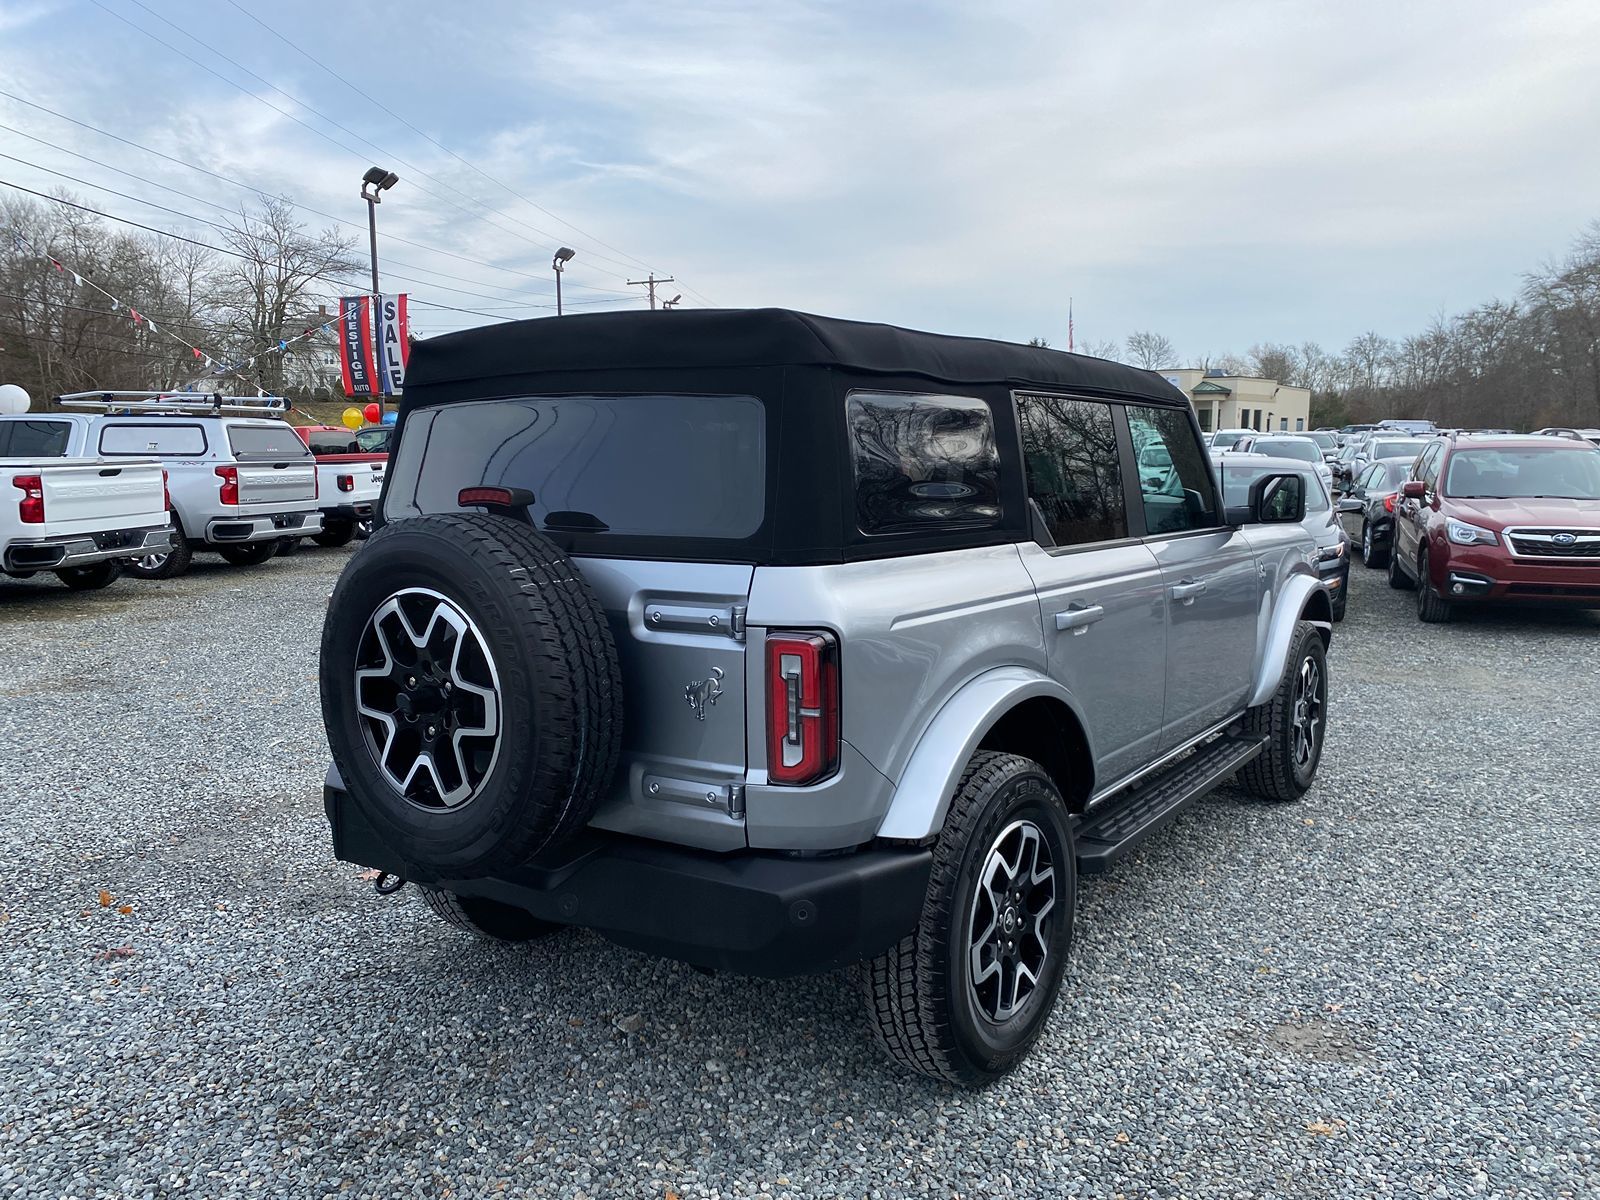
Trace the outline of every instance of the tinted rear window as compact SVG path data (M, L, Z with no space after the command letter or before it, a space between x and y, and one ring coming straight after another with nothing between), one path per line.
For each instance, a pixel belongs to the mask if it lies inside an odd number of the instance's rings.
M1271 456L1289 458L1314 463L1321 461L1321 454L1315 443L1299 440L1271 439L1259 439L1250 447L1256 453Z
M104 426L101 430L99 452L104 455L123 456L167 456L192 457L204 455L207 450L206 434L200 425L163 420L144 423L118 423Z
M355 434L348 431L318 430L307 433L308 444L312 453L316 455L353 454L362 452Z
M29 420L0 421L0 457L58 457L65 454L71 427L69 421Z
M864 533L932 532L952 528L978 528L996 525L1000 521L999 462L991 411L981 399L945 395L853 392L847 398L847 418L854 471L857 526Z
M282 424L267 426L230 425L227 429L228 440L234 457L241 461L307 458L311 452L292 427Z
M744 539L756 533L764 519L766 444L764 407L755 397L696 395L567 395L450 404L418 414L428 420L408 429L395 472L396 481L417 473L413 512L455 512L460 489L480 485L527 489L535 494L532 515L540 528L585 533L683 538ZM391 491L389 516L405 516L404 500Z

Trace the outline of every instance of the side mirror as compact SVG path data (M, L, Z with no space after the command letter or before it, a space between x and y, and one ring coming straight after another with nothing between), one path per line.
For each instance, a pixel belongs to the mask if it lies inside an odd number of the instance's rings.
M1401 494L1404 498L1413 499L1423 499L1426 495L1426 486L1424 482L1419 480L1408 480L1402 483Z
M1363 505L1362 501L1356 498L1351 497L1340 499L1337 503L1337 510L1342 513L1359 513L1363 511Z
M1249 497L1251 523L1298 523L1304 519L1306 507L1305 481L1298 473L1266 475L1251 485Z

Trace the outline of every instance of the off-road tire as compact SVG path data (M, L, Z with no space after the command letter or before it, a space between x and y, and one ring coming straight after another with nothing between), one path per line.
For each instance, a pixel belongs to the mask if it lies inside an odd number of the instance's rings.
M331 597L321 645L321 704L333 757L355 803L387 844L409 863L436 870L444 877L483 874L517 866L582 829L611 788L621 750L624 705L617 655L607 618L588 582L559 548L531 526L504 517L449 513L385 524L347 564ZM448 808L428 808L401 794L380 769L357 710L354 670L368 621L382 604L407 589L426 589L458 609L474 624L499 678L499 738L493 764L465 801Z
M325 520L321 532L313 536L313 540L320 546L331 548L343 547L356 537L356 524L353 520L335 519Z
M1419 553L1417 581L1417 614L1423 623L1439 624L1451 622L1454 607L1436 591L1431 582L1427 549L1425 545Z
M234 566L255 566L266 562L281 551L280 540L262 540L254 542L217 546L216 550L223 559Z
M435 888L417 885L425 905L447 924L487 940L503 942L523 942L542 937L559 930L560 926L537 918L525 910L485 898L461 896Z
M1278 801L1298 801L1311 786L1325 743L1327 703L1327 672L1325 644L1316 626L1305 620L1295 625L1281 680L1270 699L1246 713L1246 736L1266 739L1262 753L1238 772L1238 783L1247 791L1260 798ZM1314 664L1321 677L1321 721L1309 763L1296 763L1294 748L1294 725L1297 681L1308 658Z
M86 591L103 589L118 579L122 572L122 564L116 560L105 560L97 563L61 569L55 572L62 584L73 591Z
M125 569L127 573L136 577L148 579L164 579L181 577L187 573L191 565L193 548L181 531L175 526L172 532L173 546L166 554L159 565L148 568L140 565L141 558L130 559Z
M1075 910L1076 868L1069 813L1056 786L1040 765L1020 756L982 751L974 755L960 782L934 848L932 868L919 927L886 952L864 965L861 974L870 1026L880 1046L896 1062L926 1076L968 1087L987 1085L1009 1072L1025 1057L1042 1032L1052 1012L1065 971ZM972 906L977 877L998 836L1020 813L1039 826L1049 843L1057 881L1052 935L1042 977L1015 1017L1000 1025L977 1010L967 966Z
M1389 547L1377 544L1373 537L1369 523L1364 521L1362 526L1361 557L1364 566L1370 569L1382 568L1387 564L1389 556Z
M1400 564L1401 560L1397 550L1397 542L1391 541L1387 573L1387 580L1390 588L1396 590L1411 590L1415 585Z

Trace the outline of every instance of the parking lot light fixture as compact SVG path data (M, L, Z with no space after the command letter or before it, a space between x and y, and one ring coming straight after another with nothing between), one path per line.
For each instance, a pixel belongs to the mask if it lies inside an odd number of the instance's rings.
M562 246L554 254L552 265L555 274L556 288L557 312L558 316L563 315L562 302L562 276L565 266L575 255L575 251L570 248Z

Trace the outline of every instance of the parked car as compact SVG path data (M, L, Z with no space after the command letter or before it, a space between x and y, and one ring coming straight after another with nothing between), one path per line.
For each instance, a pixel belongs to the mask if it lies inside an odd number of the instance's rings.
M1210 434L1206 439L1208 449L1214 453L1232 449L1239 440L1253 435L1255 431L1248 429L1222 429Z
M334 761L324 793L337 856L413 882L443 920L486 936L519 939L575 923L634 948L709 967L780 978L861 962L870 1022L884 1050L911 1070L968 1085L996 1079L1025 1057L1053 1008L1071 938L1077 873L1103 870L1201 794L1235 774L1253 794L1291 801L1311 785L1324 742L1331 601L1304 526L1304 474L1265 474L1239 509L1225 509L1189 404L1151 373L1055 351L768 310L586 315L522 322L427 339L413 349L378 530L346 566L331 598L322 640L322 704ZM1166 448L1172 469L1154 487L1134 462L1134 446Z
M1414 437L1424 437L1431 436L1437 431L1433 421L1425 419L1386 419L1378 423L1377 431L1391 431Z
M1392 539L1395 509L1401 484L1408 476L1415 459L1409 456L1384 459L1368 464L1337 504L1339 512L1356 523L1357 532L1352 536L1364 565L1370 568L1381 568L1387 563Z
M1333 476L1331 466L1325 462L1321 448L1317 442L1305 435L1278 433L1260 433L1241 439L1232 448L1233 453L1253 454L1295 460L1312 465L1323 480L1326 488L1332 490Z
M1316 443L1322 451L1324 460L1331 463L1338 456L1340 445L1337 437L1332 431L1322 430L1312 430L1303 435Z
M1250 490L1264 476L1298 471L1304 478L1306 499L1305 513L1302 523L1315 543L1317 552L1317 568L1332 597L1332 621L1344 620L1347 606L1351 540L1339 521L1332 498L1320 472L1300 459L1275 458L1257 454L1228 454L1216 461L1226 504L1231 507L1247 503Z
M1584 440L1600 446L1600 429L1592 428L1548 427L1535 432L1541 435L1560 436L1575 440Z
M130 573L149 578L168 578L186 573L195 550L213 550L234 565L256 565L274 556L282 539L319 534L323 525L317 497L316 465L309 450L280 417L286 406L282 400L142 392L91 392L59 397L61 405L97 414L88 418L85 435L93 452L107 458L152 457L163 463L167 472L174 535L172 549L147 553L131 562Z
M1347 491L1352 481L1360 476L1371 463L1381 459L1419 455L1430 444L1428 439L1395 436L1391 437L1377 433L1369 435L1351 449L1348 457L1341 455L1335 474L1336 487L1340 493Z
M73 591L104 588L117 579L127 561L136 555L168 549L171 537L162 466L153 459L111 460L82 456L82 436L76 439L73 419L52 414L0 414L0 480L6 485L0 500L0 573L22 579L48 570Z
M364 450L358 433L342 426L296 426L295 431L316 458L318 487L323 523L322 531L313 538L318 544L331 547L344 545L356 537L370 536L374 506L380 494L388 457L387 451Z
M1509 601L1600 607L1600 452L1584 442L1556 437L1460 437L1433 441L1401 485L1389 573L1391 587L1417 589L1418 618L1426 622L1448 622L1458 604Z

